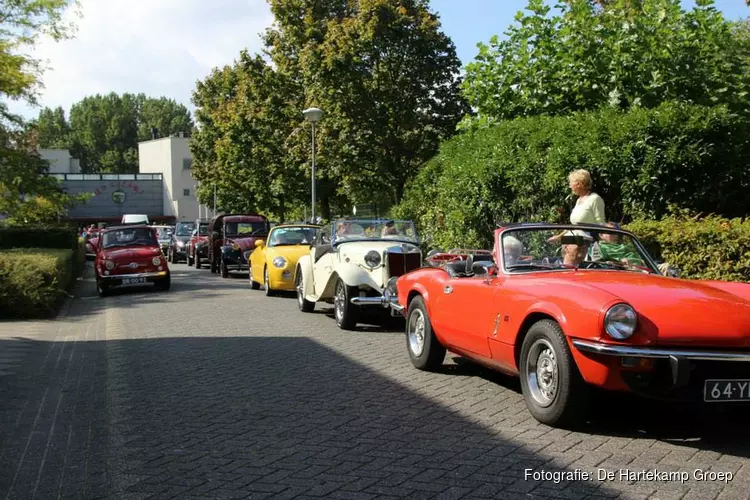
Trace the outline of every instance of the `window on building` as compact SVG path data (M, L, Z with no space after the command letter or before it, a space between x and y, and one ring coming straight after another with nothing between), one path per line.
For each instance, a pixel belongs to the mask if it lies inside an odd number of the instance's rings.
M192 167L192 158L183 158L183 169L191 169Z
M183 191L183 195L186 196L190 196L190 189L184 189Z

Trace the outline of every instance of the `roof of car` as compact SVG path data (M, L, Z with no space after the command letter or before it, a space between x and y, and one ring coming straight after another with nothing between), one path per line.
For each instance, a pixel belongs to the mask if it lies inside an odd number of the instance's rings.
M109 226L101 230L103 232L113 230L121 230L126 229L143 228L150 229L155 226L151 226L144 224L127 224L125 225Z
M258 214L249 214L245 215L228 215L224 217L224 221L228 222L247 221L266 221L267 219L266 217Z
M283 224L279 224L273 227L272 229L281 228L302 227L314 228L318 229L322 227L321 226L307 223L285 223Z

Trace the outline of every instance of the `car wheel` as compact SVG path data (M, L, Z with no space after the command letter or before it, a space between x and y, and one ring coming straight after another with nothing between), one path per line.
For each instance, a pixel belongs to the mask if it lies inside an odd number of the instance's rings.
M222 278L228 278L229 276L229 271L226 265L226 262L222 259L220 263L220 270Z
M218 262L215 260L217 259L212 259L210 265L210 272L215 274L216 273L218 272Z
M275 292L271 289L270 284L270 280L268 271L267 267L264 267L264 287L265 295L267 296L271 296L275 295Z
M251 289L256 290L260 289L260 284L254 280L253 275L252 269L252 265L249 263L248 267L248 271Z
M195 258L195 268L197 269L201 269L201 260L200 256L196 253Z
M301 268L298 268L295 275L295 288L297 295L298 306L301 311L309 313L313 311L315 307L315 303L307 300L304 295L304 285Z
M155 286L158 290L162 291L166 291L170 289L171 285L171 279L168 275L168 277L162 280L155 282Z
M174 263L174 256L172 251L170 246L170 248L167 252L167 259L169 263Z
M109 293L109 287L99 280L97 280L97 292L100 297L106 297Z
M186 253L186 261L188 266L191 267L194 265L194 261L193 259L187 251Z
M356 326L358 318L357 318L359 311L358 307L350 302L351 298L355 296L356 288L346 285L340 277L336 284L334 299L334 313L337 326L342 329L347 330L353 330Z
M412 365L421 370L434 371L442 365L447 351L440 343L434 333L424 300L420 295L412 300L408 310L405 330L407 346Z
M558 324L551 320L541 320L532 325L524 339L521 350L519 367L522 391L529 411L540 422L548 425L561 427L580 422L580 417L586 410L589 391L580 374L571 353L565 336Z

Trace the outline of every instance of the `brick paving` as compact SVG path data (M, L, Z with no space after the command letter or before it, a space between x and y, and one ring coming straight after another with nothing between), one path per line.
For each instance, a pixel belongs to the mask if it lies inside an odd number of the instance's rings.
M101 498L133 499L154 498L352 499L429 498L575 499L579 498L674 499L750 499L750 413L699 414L640 400L604 396L593 418L577 433L539 425L527 412L516 381L448 355L442 373L417 372L409 362L401 327L396 321L345 333L336 328L328 308L319 305L314 315L299 312L293 297L266 298L261 291L251 291L242 277L227 280L179 264L173 266L173 289L166 293L147 290L123 293L102 299L96 297L92 279L86 279L66 315L56 321L0 322L0 499ZM732 481L661 481L620 477L620 471L647 472L732 472ZM594 474L591 480L526 480L524 470ZM599 469L615 471L615 480L600 481L595 478Z

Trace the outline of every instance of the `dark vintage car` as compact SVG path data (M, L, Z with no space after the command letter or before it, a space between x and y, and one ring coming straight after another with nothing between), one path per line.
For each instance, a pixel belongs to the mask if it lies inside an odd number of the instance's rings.
M212 273L220 273L224 278L228 277L230 271L245 271L249 268L244 254L248 251L252 251L255 247L256 241L266 239L270 230L269 220L265 216L258 214L220 214L212 219L208 226L209 238L209 259Z
M124 226L110 227L102 231L97 241L96 256L94 265L98 292L100 296L105 296L112 288L153 283L159 289L167 291L170 287L170 274L166 260L160 249L155 228L144 225L130 225Z
M203 260L207 260L209 244L208 231L209 221L205 219L197 219L189 240L187 244L187 260L188 266L195 265L196 269L200 269Z
M172 234L167 253L169 263L174 263L187 258L187 244L191 237L192 232L195 228L195 222L178 222L175 227L174 233Z

